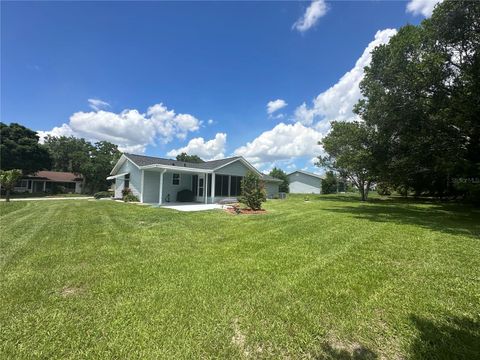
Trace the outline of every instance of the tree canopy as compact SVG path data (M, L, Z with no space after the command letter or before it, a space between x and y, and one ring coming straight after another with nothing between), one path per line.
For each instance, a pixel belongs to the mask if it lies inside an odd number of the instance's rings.
M279 186L279 192L289 193L289 180L287 174L282 170L276 167L275 167L270 171L269 176L279 179L283 181Z
M183 153L177 155L176 158L177 161L180 161L194 163L202 163L205 161L196 155L189 155L185 152L181 152Z
M376 129L378 141L383 143L384 153L377 161L381 170L379 174L383 181L414 191L417 195L425 193L440 196L454 193L453 179L479 177L480 151L480 23L480 2L470 1L451 1L447 0L436 7L431 18L425 20L418 26L403 26L387 45L383 45L373 50L371 64L365 70L365 76L360 87L365 98L359 102L355 109L368 126Z
M2 170L20 169L25 175L34 173L40 170L49 169L51 165L51 161L48 150L41 144L39 144L39 137L36 132L16 123L12 123L8 125L0 122L0 165Z

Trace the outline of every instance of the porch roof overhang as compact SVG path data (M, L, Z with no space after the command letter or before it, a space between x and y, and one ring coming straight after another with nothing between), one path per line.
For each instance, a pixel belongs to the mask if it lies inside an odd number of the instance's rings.
M213 170L209 169L203 169L186 167L176 166L172 166L160 164L152 164L154 165L149 165L138 167L142 170L152 170L156 169L161 170L170 170L173 172L182 172L201 173L213 173Z
M126 175L130 173L122 173L120 174L109 176L105 179L110 180L125 176Z

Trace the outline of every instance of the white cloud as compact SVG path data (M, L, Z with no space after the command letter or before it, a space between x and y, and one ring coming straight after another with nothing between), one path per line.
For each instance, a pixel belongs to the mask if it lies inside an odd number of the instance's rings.
M178 149L174 149L167 153L168 156L174 157L183 152L184 152L190 155L196 155L205 160L209 160L216 159L224 157L227 135L226 133L217 133L214 139L206 141L201 137L191 139L187 145Z
M249 161L258 166L268 162L287 160L297 157L307 156L312 157L316 155L321 151L321 146L317 143L322 139L322 134L314 129L305 126L300 123L290 124L280 123L272 129L264 132L251 142L249 142L245 145L240 147L235 150L235 155L243 156Z
M214 120L213 119L209 119L207 122L209 126L210 125L214 124Z
M286 100L278 99L277 100L269 101L267 104L267 113L270 115L279 110L287 106L288 104L284 101Z
M89 106L94 110L97 111L111 107L109 103L99 99L88 99Z
M154 145L159 141L165 143L172 141L174 137L184 139L189 132L197 131L202 122L190 114L177 114L160 103L149 107L146 113L142 113L135 109L127 109L119 113L101 110L88 112L76 112L70 118L68 124L64 124L49 131L38 131L39 136L44 137L49 134L55 136L71 136L82 137L92 141L106 140L118 145L122 151L138 152L143 153L148 145Z
M295 22L292 27L293 28L301 32L304 32L313 27L317 23L319 19L325 15L328 10L328 8L324 0L313 0L310 5L306 10L302 17Z
M396 34L396 29L386 29L377 32L373 41L369 43L360 58L356 61L355 65L351 70L344 74L336 84L320 94L314 100L311 109L304 103L295 110L294 116L295 120L307 126L313 125L316 119L320 121L315 124L316 129L324 131L328 129L330 120L351 121L357 117L352 111L353 107L361 97L359 85L364 76L364 67L369 65L371 60L371 51L376 47L382 44L388 43L389 39Z
M443 1L444 0L410 0L408 4L407 3L407 7L406 11L411 13L414 15L422 15L425 17L429 17L431 16L434 9L435 5Z

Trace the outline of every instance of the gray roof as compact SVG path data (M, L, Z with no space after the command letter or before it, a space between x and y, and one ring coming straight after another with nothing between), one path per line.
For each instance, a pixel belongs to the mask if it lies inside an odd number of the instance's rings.
M212 170L229 163L233 161L242 158L239 156L226 158L217 160L207 161L200 163L196 163L186 162L163 158L141 155L132 154L128 153L123 154L139 167L158 164L162 165L184 167L200 169L205 170ZM266 181L281 181L281 180L262 174L262 179Z
M170 159L148 156L125 153L124 155L126 156L138 166L141 166L156 165L154 164L173 166L195 168L208 170L212 170L218 167L227 164L241 157L232 157L223 159L208 161L200 163L194 163L174 160Z

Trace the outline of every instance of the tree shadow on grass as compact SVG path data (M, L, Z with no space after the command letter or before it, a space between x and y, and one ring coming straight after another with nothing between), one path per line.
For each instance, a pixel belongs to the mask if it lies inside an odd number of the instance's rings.
M393 200L374 200L374 201L353 206L339 205L325 210L343 214L353 215L354 218L368 220L374 222L391 222L396 224L413 225L449 234L465 236L480 240L480 210L471 207L466 205L464 206L458 204L422 202L405 202Z
M412 321L420 333L418 337L411 347L409 359L418 359L476 359L480 359L480 323L471 319L464 317L460 318L456 317L446 319L440 324L436 324L430 320L421 318L416 316L412 316Z

